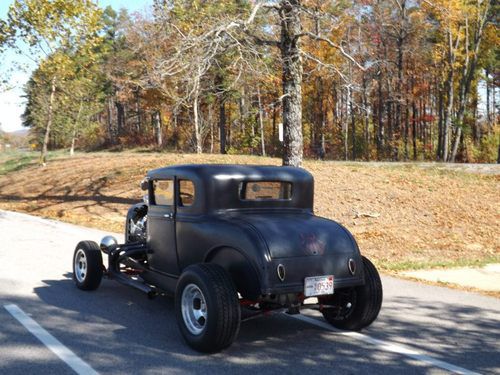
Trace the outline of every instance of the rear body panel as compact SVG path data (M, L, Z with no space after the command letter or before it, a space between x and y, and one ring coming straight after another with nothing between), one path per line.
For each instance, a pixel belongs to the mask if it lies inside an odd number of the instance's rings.
M363 283L362 264L361 256L356 243L348 231L336 222L315 216L309 213L285 213L276 212L261 214L262 213L247 214L238 218L240 222L256 229L265 243L269 258L266 264L266 270L263 276L266 280L263 294L301 292L304 288L304 278L315 276L333 275L335 279L334 286L338 288L359 285ZM357 268L353 276L349 270L349 260L354 260L355 264L361 266ZM280 264L285 267L285 276L282 281L278 274L277 269Z
M324 255L339 254L351 254L353 251L353 241L344 228L335 222L327 219L315 216L310 213L295 212L291 213L275 211L274 212L256 213L237 216L240 220L256 228L264 238L269 248L271 258L315 257L320 257Z

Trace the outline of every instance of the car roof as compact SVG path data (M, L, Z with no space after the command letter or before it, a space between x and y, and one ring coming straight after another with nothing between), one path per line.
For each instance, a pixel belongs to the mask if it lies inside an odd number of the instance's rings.
M157 169L149 171L147 176L150 180L171 178L176 177L181 180L185 179L194 181L198 197L192 207L182 209L191 213L201 213L216 210L226 209L259 208L289 208L312 210L314 182L313 176L304 169L294 167L276 166L222 164L189 164L187 165L176 165ZM239 195L239 184L246 181L281 181L293 183L293 191L291 200L253 201L242 200Z
M218 180L231 179L250 179L261 180L265 179L274 180L297 181L303 181L312 180L312 174L301 168L282 166L245 165L229 164L187 164L185 165L175 165L156 169L148 172L148 178L165 178L173 176L181 176L187 178L195 176L203 180L214 179Z

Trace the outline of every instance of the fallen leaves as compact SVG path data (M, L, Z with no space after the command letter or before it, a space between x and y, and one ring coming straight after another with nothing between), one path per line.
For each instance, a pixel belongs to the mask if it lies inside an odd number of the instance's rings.
M304 167L315 176L315 214L335 220L346 226L354 235L363 253L370 257L384 270L415 264L437 264L445 260L450 263L479 262L485 259L500 259L500 245L498 233L500 218L500 208L498 204L499 178L495 176L472 175L461 172L447 172L430 167L423 168L404 165L390 165L382 167L372 163L356 163L354 167L346 163L306 161ZM0 208L25 212L116 232L122 232L126 213L131 203L141 201L142 195L139 185L147 170L173 164L196 163L227 163L281 165L280 159L233 155L207 155L123 152L87 154L53 160L44 168L31 167L0 177Z
M355 214L354 219L359 218L364 218L362 217L371 218L378 218L380 217L380 213L376 212L361 212L355 211Z

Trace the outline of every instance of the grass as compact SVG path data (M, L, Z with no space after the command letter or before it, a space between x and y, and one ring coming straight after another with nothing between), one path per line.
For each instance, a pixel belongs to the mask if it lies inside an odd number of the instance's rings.
M5 175L9 173L18 171L28 166L33 164L37 158L38 153L32 152L9 151L7 152L0 153L0 176Z
M496 255L489 256L479 259L464 259L442 260L424 260L422 261L406 260L398 262L376 262L378 267L383 270L396 273L404 271L414 270L448 268L464 268L468 267L473 268L479 268L492 263L500 263L500 254L494 254Z
M28 167L33 167L37 166L40 156L40 152L36 151L30 151L12 150L14 151L0 152L0 176L6 175L10 173L20 171ZM56 151L49 151L47 155L47 162L51 161L65 157L69 157L69 153L64 150L58 150Z

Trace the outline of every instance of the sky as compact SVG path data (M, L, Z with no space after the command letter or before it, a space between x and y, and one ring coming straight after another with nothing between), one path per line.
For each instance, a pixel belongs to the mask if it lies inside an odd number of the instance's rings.
M10 90L4 91L0 85L0 129L7 132L10 132L23 129L21 122L21 115L24 111L23 87L29 78L30 74L30 70L34 68L34 64L28 58L16 54L12 51L5 51L0 57L0 79L3 80L5 75L8 71L14 69L8 74L9 78L8 86ZM104 8L109 5L115 9L126 8L131 12L144 10L151 4L151 0L97 0L98 4ZM5 20L9 7L14 0L0 0L0 18ZM28 71L22 71L13 67L15 62L28 66Z

